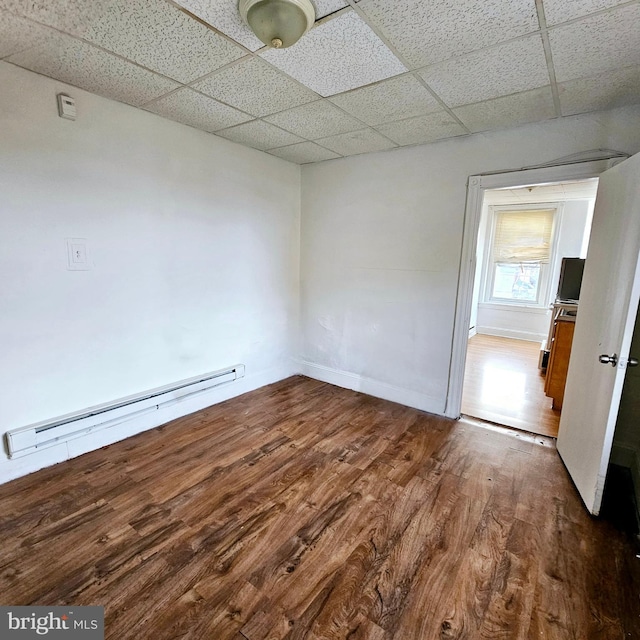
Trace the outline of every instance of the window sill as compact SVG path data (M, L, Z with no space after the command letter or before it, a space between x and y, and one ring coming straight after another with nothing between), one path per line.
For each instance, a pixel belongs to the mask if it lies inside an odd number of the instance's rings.
M546 306L522 303L507 303L485 302L478 303L479 308L491 309L495 310L530 313L532 314L547 315L550 307Z

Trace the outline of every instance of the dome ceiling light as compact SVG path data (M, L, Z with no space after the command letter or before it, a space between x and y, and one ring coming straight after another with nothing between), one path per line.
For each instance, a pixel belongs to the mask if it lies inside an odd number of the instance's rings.
M310 0L239 0L239 11L241 16L257 37L266 45L276 48L284 48L292 46L312 27L315 21L315 12Z

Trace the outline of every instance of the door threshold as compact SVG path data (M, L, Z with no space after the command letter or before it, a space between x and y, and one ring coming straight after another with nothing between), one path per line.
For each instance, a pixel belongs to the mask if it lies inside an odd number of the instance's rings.
M540 446L555 448L557 439L551 436L537 434L533 432L489 421L465 414L461 414L459 421L468 424L477 428L481 428L519 439L519 440L533 443Z

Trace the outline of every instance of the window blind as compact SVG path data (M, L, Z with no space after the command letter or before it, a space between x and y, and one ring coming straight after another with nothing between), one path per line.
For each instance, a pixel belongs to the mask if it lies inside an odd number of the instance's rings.
M537 209L531 210L501 211L497 212L494 244L493 259L495 263L548 263L550 258L550 245L555 209Z

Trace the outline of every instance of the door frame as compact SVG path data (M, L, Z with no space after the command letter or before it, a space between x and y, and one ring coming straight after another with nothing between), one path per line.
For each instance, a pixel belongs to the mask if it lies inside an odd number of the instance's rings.
M469 326L471 316L474 280L477 264L476 258L479 227L485 191L493 189L510 188L594 178L625 159L620 157L616 158L579 162L496 173L473 175L468 178L462 243L452 343L452 355L449 368L447 396L445 406L445 416L456 419L461 415L462 398Z

